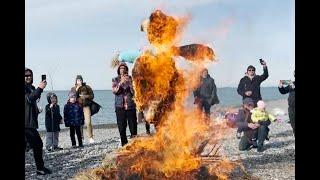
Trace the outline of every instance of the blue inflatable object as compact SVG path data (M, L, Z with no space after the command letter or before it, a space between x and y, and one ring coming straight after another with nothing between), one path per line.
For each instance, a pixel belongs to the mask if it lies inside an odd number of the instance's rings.
M136 58L140 56L141 52L136 50L127 50L129 51L124 51L120 52L119 56L119 60L122 62L134 63L132 62L134 62Z

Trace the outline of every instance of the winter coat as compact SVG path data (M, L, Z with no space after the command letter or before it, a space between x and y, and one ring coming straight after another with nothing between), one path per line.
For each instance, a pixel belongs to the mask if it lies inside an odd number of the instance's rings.
M253 123L252 118L251 120L252 113L249 111L242 108L240 109L239 110L237 115L236 124L237 126L239 131L242 131L249 132L248 134L252 134L250 132L255 130L248 127L248 123ZM270 122L272 121L268 120L263 122L264 125L268 126L272 123Z
M79 126L84 125L84 118L83 109L78 102L72 103L68 102L64 107L64 122L66 127L75 126Z
M114 92L115 96L115 109L120 108L124 108L124 96L127 95L128 99L127 97L128 106L128 110L135 109L136 107L136 105L133 99L134 95L134 92L132 84L132 78L133 77L129 76L130 81L121 85L119 88L120 89L116 92ZM121 79L120 76L119 76L112 79L112 87L116 87L119 86L120 80Z
M50 104L47 104L45 108L45 123L46 131L49 132L55 132L60 131L60 123L62 119L62 117L60 113L60 109L59 105L55 105L51 108L50 109Z
M244 76L240 81L237 90L238 94L242 96L244 100L244 98L248 97L252 98L257 104L257 101L262 100L261 94L260 91L260 85L263 81L267 79L269 75L268 74L268 70L266 66L264 69L263 67L263 74L261 75L255 75L252 79L252 81L248 76ZM244 93L247 91L252 91L252 95L250 96L248 96Z
M194 97L199 98L200 98L201 101L206 101L209 105L219 104L219 100L217 94L217 89L213 78L208 74L206 78L201 78L200 86L192 93L194 93Z
M285 87L280 87L282 88L278 87L278 88L281 94L284 94L289 93L288 102L289 107L294 108L295 108L295 89L293 88L289 85ZM295 81L293 83L295 86Z
M31 85L25 85L25 128L32 128L37 129L38 127L38 110L37 103L37 99L40 99L41 93L44 91L40 88L35 89L35 87Z
M76 93L77 97L77 100L81 106L90 106L91 101L94 99L94 94L92 89L88 84L87 86L84 82L81 87L79 87L77 91L76 91L76 87L72 87L71 90L72 92L76 92ZM82 95L90 95L86 98L82 97L79 96Z
M262 121L260 122L270 120L271 122L275 121L276 118L271 114L265 111L261 111L260 109L256 108L255 107L252 111L251 119L253 123L259 123L257 122Z

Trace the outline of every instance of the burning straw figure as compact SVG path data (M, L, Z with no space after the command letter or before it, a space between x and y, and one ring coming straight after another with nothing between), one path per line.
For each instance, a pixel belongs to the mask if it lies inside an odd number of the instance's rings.
M142 25L142 30L146 31L148 39L154 49L145 51L135 60L134 66L132 71L134 92L134 99L138 111L144 111L147 121L154 123L157 127L157 131L153 136L136 138L132 142L128 144L118 153L116 163L117 167L109 171L99 171L99 175L103 178L112 179L123 179L132 177L138 179L161 179L165 178L180 179L193 179L200 175L198 171L203 162L200 157L200 155L207 144L216 144L221 137L221 132L225 130L221 124L216 127L206 124L200 113L195 109L185 109L184 104L191 91L199 84L199 77L193 75L198 72L196 68L190 72L178 70L175 64L175 57L182 56L187 60L201 65L207 59L214 60L214 53L212 49L204 45L198 44L194 44L178 47L176 46L177 38L181 33L181 26L186 22L185 19L174 18L166 15L157 9ZM208 171L209 173L220 174L216 172L219 168L211 166ZM224 166L223 170L230 170L230 166ZM209 150L208 156L212 151ZM209 179L213 177L208 175Z

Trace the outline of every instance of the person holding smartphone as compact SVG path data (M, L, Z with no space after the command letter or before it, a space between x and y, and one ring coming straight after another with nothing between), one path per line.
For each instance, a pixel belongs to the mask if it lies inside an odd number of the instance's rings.
M261 83L267 79L269 75L266 63L264 60L260 59L260 63L263 67L263 74L261 75L256 75L256 68L253 66L252 65L248 66L246 74L240 81L237 90L238 94L242 96L243 100L244 99L248 97L252 99L253 99L255 107L257 106L257 102L262 99L261 95L260 88Z
M37 132L38 124L38 116L37 99L40 99L41 94L46 86L47 84L46 80L44 79L40 82L37 89L32 85L33 83L33 73L31 69L25 68L25 144L25 149L28 146L33 149L33 153L36 165L37 170L37 174L40 175L51 174L51 170L50 170L44 166L43 155L43 143L40 136L38 130Z
M289 115L290 123L292 127L294 135L295 135L295 81L287 81L290 83L286 84L285 84L283 80L280 80L279 83L278 89L281 94L285 94L289 93L288 102L288 111ZM294 78L295 76L295 70L294 72Z
M112 79L112 91L115 96L115 110L117 119L117 123L120 135L121 141L122 146L123 146L128 143L128 141L126 135L126 130L127 124L129 125L129 129L131 134L131 138L135 137L137 134L137 122L136 105L133 99L134 93L133 85L132 81L132 77L128 75L128 66L124 63L120 63L120 64L117 71L118 76Z

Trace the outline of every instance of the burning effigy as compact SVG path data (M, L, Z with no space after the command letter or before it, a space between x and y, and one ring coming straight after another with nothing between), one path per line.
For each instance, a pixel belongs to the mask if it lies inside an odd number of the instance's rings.
M135 93L134 98L138 111L144 111L146 116L146 120L152 123L156 126L156 133L151 136L141 136L135 138L117 152L112 162L108 161L109 164L103 168L99 168L94 171L95 175L99 179L228 179L228 175L234 167L234 164L229 161L218 153L219 147L219 142L228 132L229 128L225 123L212 120L209 124L205 120L200 111L196 108L185 108L185 101L192 91L199 84L199 73L206 62L210 62L215 61L215 53L211 47L201 44L192 44L181 46L177 45L181 36L182 28L186 22L186 18L176 18L167 15L156 9L142 25L141 29L146 32L149 41L153 49L146 50L135 60L132 72L133 82ZM187 71L182 69L177 69L175 58L180 57L193 64L193 68Z

